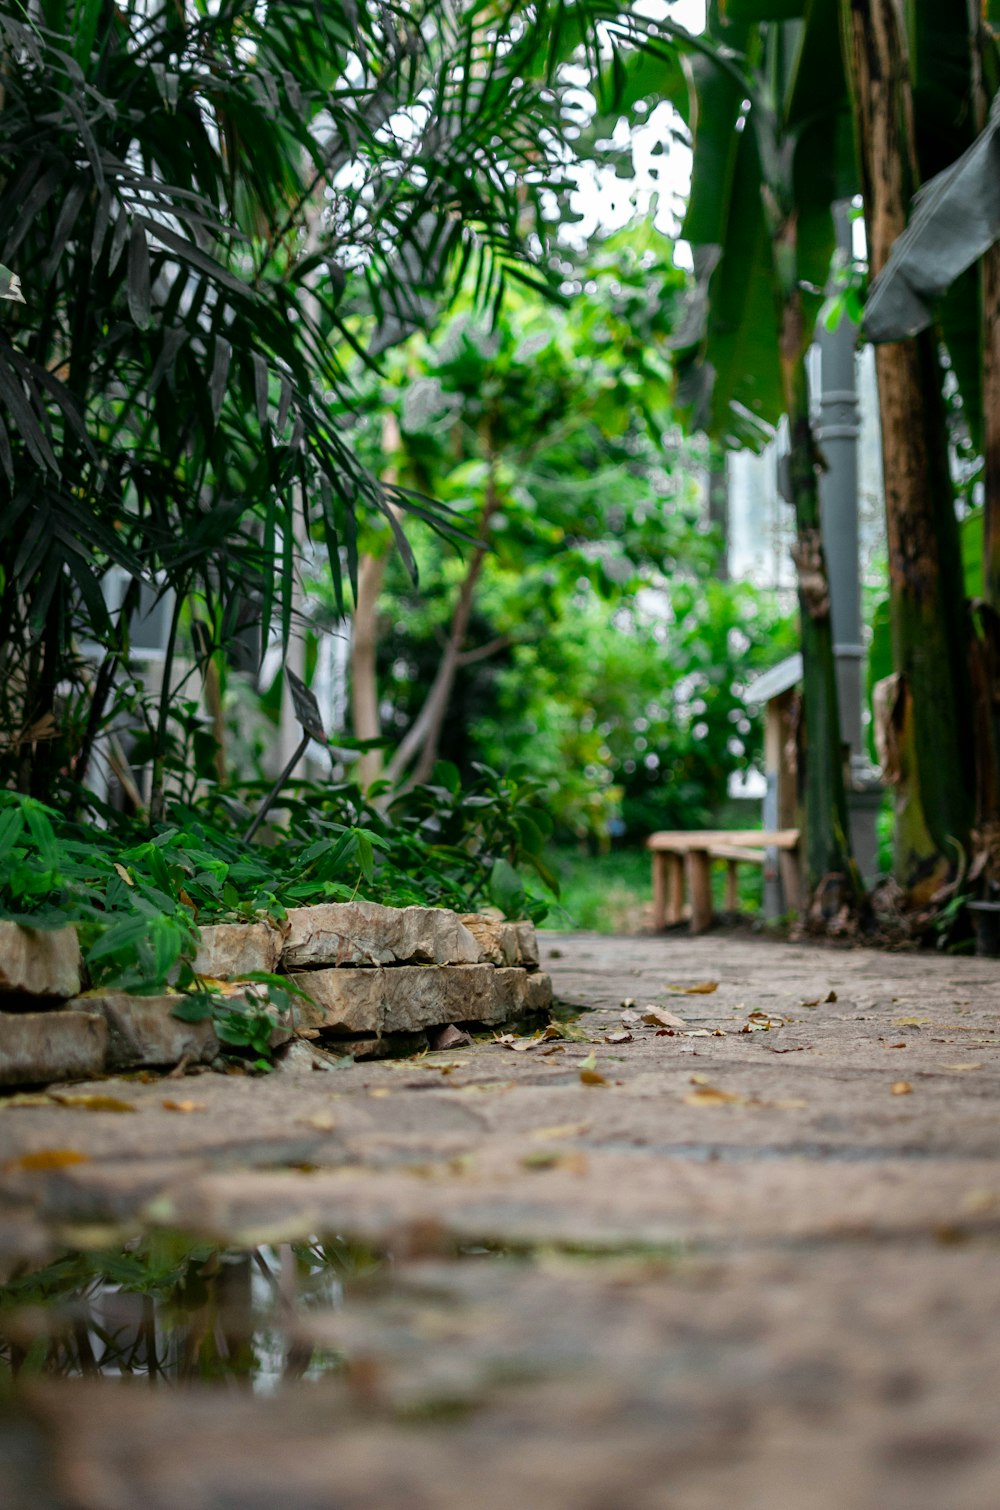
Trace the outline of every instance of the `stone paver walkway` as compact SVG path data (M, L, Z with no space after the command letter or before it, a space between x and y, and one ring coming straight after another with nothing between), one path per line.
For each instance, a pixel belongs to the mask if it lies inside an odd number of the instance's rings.
M246 1246L335 1233L391 1256L377 1283L348 1288L343 1305L298 1313L289 1335L343 1360L332 1375L271 1393L41 1380L0 1417L0 1475L18 1507L329 1507L637 1510L996 1510L1000 1497L1000 966L990 961L798 947L718 936L617 939L542 935L558 999L584 1009L563 1038L477 1044L420 1058L252 1080L207 1074L171 1082L116 1081L71 1088L74 1095L111 1094L135 1106L135 1114L22 1104L0 1110L0 1264L5 1270L160 1225ZM710 981L718 988L694 995L672 990Z

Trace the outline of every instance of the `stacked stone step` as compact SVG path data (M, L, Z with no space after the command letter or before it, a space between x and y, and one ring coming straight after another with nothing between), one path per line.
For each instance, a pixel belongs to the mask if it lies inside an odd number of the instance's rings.
M396 909L363 902L294 908L281 929L266 923L206 925L193 968L218 990L244 1001L258 988L238 985L240 978L258 972L287 975L307 996L296 996L286 1024L276 1020L271 1046L286 1040L294 1029L350 1045L457 1023L498 1024L549 1006L552 997L550 978L538 969L538 954L533 925L419 907ZM54 1080L86 1078L107 1071L213 1061L221 1048L210 1021L186 1024L172 1015L181 997L176 992L150 997L98 990L82 992L82 959L74 928L42 932L0 920L0 1085L39 1084Z

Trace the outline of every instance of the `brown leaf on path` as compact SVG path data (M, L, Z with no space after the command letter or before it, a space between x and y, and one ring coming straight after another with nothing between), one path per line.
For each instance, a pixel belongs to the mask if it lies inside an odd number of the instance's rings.
M641 1017L642 1023L647 1025L677 1029L683 1029L688 1026L687 1022L669 1011L651 1005L643 1013Z
M668 983L667 989L678 994L692 995L713 994L718 988L718 981L706 980L685 986Z
M53 1170L84 1163L91 1162L90 1156L77 1150L64 1148L50 1148L24 1154L3 1166L7 1170L20 1170L38 1172Z
M53 1101L62 1106L72 1109L121 1113L135 1112L138 1108L132 1103L109 1095L93 1094L68 1094L53 1092L52 1097Z
M205 1103L192 1100L176 1100L172 1098L165 1098L161 1104L164 1109L180 1113L190 1113L205 1109Z
M431 1051L436 1052L472 1044L471 1034L450 1024L436 1031L432 1030L428 1035Z
M580 1080L584 1085L603 1086L609 1084L604 1076L596 1070L588 1069L581 1069L579 1076Z
M910 1094L913 1089L912 1084L906 1081L900 1080L892 1084L890 1088L891 1094L896 1096Z
M605 1035L604 1041L609 1044L621 1044L633 1042L633 1035L627 1031L620 1031Z
M812 999L801 1002L801 1006L805 1008L814 1008L821 1004L836 1003L838 999L837 994L835 990L830 990L826 997Z
M564 1044L555 1043L541 1049L540 1053L540 1057L548 1057L553 1055L565 1053L566 1049Z

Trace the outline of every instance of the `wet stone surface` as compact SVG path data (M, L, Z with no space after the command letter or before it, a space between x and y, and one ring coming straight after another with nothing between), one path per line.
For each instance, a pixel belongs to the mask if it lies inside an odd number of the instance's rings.
M1000 972L994 962L793 947L723 937L614 940L546 935L539 941L559 999L580 1013L557 1010L546 1036L498 1034L439 1054L255 1079L205 1073L174 1081L104 1080L4 1102L0 1108L0 1275L0 1373L17 1376L0 1417L0 1461L9 1505L28 1506L466 1506L714 1510L991 1510L1000 1500L1000 1148Z

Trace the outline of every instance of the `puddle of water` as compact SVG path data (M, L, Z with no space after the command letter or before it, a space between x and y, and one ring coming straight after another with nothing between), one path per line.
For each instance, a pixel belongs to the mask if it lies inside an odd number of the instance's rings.
M263 1395L293 1379L316 1379L343 1367L344 1356L308 1341L308 1315L342 1308L345 1285L376 1277L384 1262L371 1252L335 1239L247 1249L221 1247L159 1232L115 1252L69 1253L43 1268L23 1271L0 1288L0 1394L15 1381L39 1374L69 1377L144 1377L150 1381L241 1380Z

